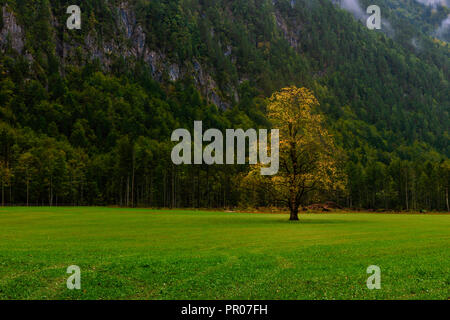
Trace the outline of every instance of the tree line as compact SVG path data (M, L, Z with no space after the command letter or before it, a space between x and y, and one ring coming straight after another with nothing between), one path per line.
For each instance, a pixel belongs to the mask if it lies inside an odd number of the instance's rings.
M197 117L207 119L208 127L221 129L263 127L268 124L264 114L274 114L269 100L256 99L252 113L260 115L253 120L238 106L224 111L204 101L191 83L187 82L174 88L164 103L156 94L150 96L136 85L129 86L128 80L123 80L94 71L88 78L92 86L81 82L80 92L72 91L70 95L81 101L100 102L84 111L88 120L75 123L70 135L65 135L50 117L41 117L40 111L24 113L36 129L28 127L16 127L0 120L0 176L2 205L113 205L133 207L187 207L210 208L287 206L272 195L280 188L272 186L271 190L259 190L257 182L252 185L243 185L242 180L252 169L246 165L187 165L177 166L172 163L170 156L174 143L169 140L171 131L180 127L192 125L191 120ZM339 162L333 165L342 173L335 182L340 188L318 187L304 195L298 205L297 209L310 203L331 200L345 207L371 209L408 210L448 210L449 160L436 155L436 160L403 160L394 154L387 155L383 162L369 156L373 150L367 145L363 149L345 151L334 128L330 128L330 134L342 151ZM126 125L120 113L131 115L133 107L141 116L129 123L131 129L127 135L120 135L115 128ZM326 130L324 119L312 124L307 121L302 123L303 128L310 128L309 133ZM142 108L150 108L146 113L154 122L146 126L144 112L138 112ZM172 109L172 121L170 116L154 119L155 115L162 114ZM132 92L136 101L132 104L124 100ZM5 98L8 94L3 81L0 97ZM303 154L307 155L311 153L312 144L308 142ZM304 172L305 176L320 172L312 168ZM270 125L282 127L281 119L275 124L272 119ZM29 83L35 95L37 83ZM99 123L98 127L90 128L88 122ZM103 104L107 99L113 99L114 104ZM426 152L418 150L418 155L425 156ZM112 108L115 103L119 103L121 108ZM331 168L331 162L327 161L327 169ZM15 97L20 100L28 94ZM300 145L301 140L295 138L296 143Z
M343 154L339 166L342 188L314 190L302 199L302 206L315 202L332 200L343 206L368 209L429 210L448 210L449 102L449 86L448 47L421 36L421 49L416 50L405 37L403 42L368 30L343 11L336 9L330 1L297 0L294 5L289 0L189 1L174 0L128 1L146 35L145 47L165 53L168 64L191 65L193 60L199 61L218 86L214 89L230 107L223 110L207 100L189 73L177 82L162 80L156 83L149 65L138 59L128 59L111 52L109 68L105 67L100 59L94 59L84 44L84 39L93 31L102 39L114 39L122 46L128 45L117 29L117 1L98 0L89 2L0 0L0 5L8 5L24 28L26 49L33 59L15 52L8 43L0 49L0 175L2 204L57 205L105 205L161 207L251 207L284 205L259 188L243 186L242 181L251 169L246 166L174 166L170 160L170 134L177 128L191 129L194 120L202 120L206 128L229 129L270 128L274 125L268 114L269 97L282 88L294 84L311 89L318 101L315 112L325 115L320 125L326 128ZM79 4L83 10L83 28L79 33L62 32L53 21L64 21L67 4ZM76 52L66 59L59 54L64 43L73 44ZM412 25L406 25L402 37L411 33Z

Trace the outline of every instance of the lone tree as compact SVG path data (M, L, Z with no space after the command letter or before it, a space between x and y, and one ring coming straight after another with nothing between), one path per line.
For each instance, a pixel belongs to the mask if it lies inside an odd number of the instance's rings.
M269 101L268 110L268 116L274 128L279 129L280 137L280 167L278 173L273 176L260 176L258 167L253 167L243 182L262 187L273 199L288 206L290 210L290 220L299 220L298 214L301 203L310 192L318 190L325 190L340 186L342 181L339 174L336 157L338 153L332 137L324 127L324 118L317 111L318 102L311 91L305 88L298 88L294 86L282 89L273 94Z

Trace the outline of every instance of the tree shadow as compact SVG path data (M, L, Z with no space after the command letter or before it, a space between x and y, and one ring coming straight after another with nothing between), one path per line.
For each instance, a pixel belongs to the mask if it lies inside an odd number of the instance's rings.
M245 226L258 225L277 225L281 224L290 225L321 225L348 224L363 224L370 223L369 221L357 219L338 219L330 217L331 218L310 218L312 217L305 218L300 216L298 221L290 221L288 215L284 215L281 217L277 217L276 219L266 218L258 218L249 216L231 217L233 218L223 216L219 217L210 216L208 220L212 223L216 224L231 225L241 225Z
M368 223L368 221L349 219L302 219L300 216L299 220L300 219L299 221L288 221L290 220L284 221L280 220L280 222L283 222L293 224L319 224L317 225L324 224L353 224L364 223Z

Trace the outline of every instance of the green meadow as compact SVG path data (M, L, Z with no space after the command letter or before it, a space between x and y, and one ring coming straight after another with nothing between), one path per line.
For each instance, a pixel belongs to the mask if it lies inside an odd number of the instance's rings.
M301 215L300 222L289 222L286 215L229 213L175 210L171 211L135 209L93 208L0 208L0 299L448 299L450 283L450 215L362 214L315 214ZM365 271L370 264L381 267L381 290L369 290L365 284L369 275ZM81 267L81 290L68 290L65 283L70 275L65 271L70 264Z

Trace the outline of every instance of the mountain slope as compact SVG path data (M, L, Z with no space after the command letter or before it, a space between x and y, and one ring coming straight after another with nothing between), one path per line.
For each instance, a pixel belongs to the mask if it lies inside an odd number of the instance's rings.
M124 203L124 190L134 190L129 173L134 177L135 167L125 164L134 161L127 150L139 147L145 160L145 150L153 150L154 165L161 166L155 175L166 176L164 165L158 159L167 157L159 143L166 143L172 130L180 126L191 128L193 120L200 119L217 128L267 126L264 111L264 99L277 89L290 84L309 87L315 92L339 144L346 149L353 164L368 168L378 161L387 167L397 160L438 163L449 156L449 46L421 34L419 49L406 37L393 36L370 30L328 0L262 1L243 0L185 1L49 1L0 0L2 11L0 42L2 50L1 59L0 114L5 127L22 130L14 143L2 141L4 162L18 162L21 153L34 148L45 148L47 136L60 142L54 145L72 157L86 158L86 178L93 193L89 202ZM82 10L82 30L65 29L66 7L78 3ZM167 188L175 183L165 180L152 187L166 190L157 203L192 206L192 199L176 200ZM240 198L230 190L232 183L217 178L216 183L224 187L215 194L228 193L232 204ZM59 196L63 199L80 198L70 187ZM16 141L31 134L40 146ZM34 197L42 200L44 192L36 184ZM177 192L191 189L185 178ZM17 155L12 154L13 145L18 145ZM104 172L97 178L94 171ZM23 192L15 196L23 200ZM23 180L17 188L24 189ZM146 182L138 180L143 189ZM61 189L67 181L60 181Z

